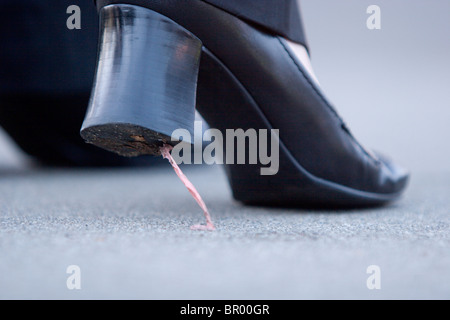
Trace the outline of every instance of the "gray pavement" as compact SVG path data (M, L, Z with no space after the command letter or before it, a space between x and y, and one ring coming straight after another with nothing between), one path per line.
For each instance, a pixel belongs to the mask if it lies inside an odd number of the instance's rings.
M399 202L385 208L347 212L290 210L245 207L231 200L225 178L220 168L200 167L186 170L208 205L217 227L215 232L190 231L189 226L203 221L202 212L170 168L84 171L80 170L42 170L4 174L0 179L1 230L0 235L0 298L61 299L337 299L409 299L450 299L450 220L449 213L450 175L418 175L413 178L408 194ZM68 265L78 265L81 270L81 290L69 290L66 286ZM369 290L366 285L369 265L378 265L381 271L381 289Z
M391 0L366 1L302 0L302 6L315 70L323 88L357 137L367 146L384 151L412 171L411 183L403 199L389 206L376 209L339 212L247 207L233 201L221 167L189 167L184 169L204 198L217 225L216 232L190 231L189 226L203 221L202 212L169 166L144 169L65 170L32 168L26 158L0 130L0 299L276 299L450 299L450 97L448 93L450 82L449 1ZM366 7L376 3L382 8L382 30L370 31L365 27ZM69 290L66 285L68 265L78 265L81 271L81 290ZM381 289L368 290L366 269L373 264L380 267Z

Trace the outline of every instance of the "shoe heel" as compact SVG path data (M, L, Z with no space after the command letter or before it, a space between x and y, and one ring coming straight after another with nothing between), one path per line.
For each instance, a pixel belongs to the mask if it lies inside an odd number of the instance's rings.
M174 145L171 139L172 132L177 129L187 129L193 137L197 80L202 46L201 41L191 33L167 17L143 7L119 4L105 6L100 13L100 25L101 29L97 67L89 106L80 132L83 139L89 143L124 156L137 156L147 154L160 155L159 147L166 143Z

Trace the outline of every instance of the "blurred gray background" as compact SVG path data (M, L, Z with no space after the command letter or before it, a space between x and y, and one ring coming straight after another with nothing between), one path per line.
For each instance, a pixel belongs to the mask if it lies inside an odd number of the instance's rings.
M201 212L170 168L82 170L27 169L27 159L2 132L0 141L0 298L55 299L128 299L450 299L450 149L450 0L301 0L304 22L310 45L313 65L323 89L359 140L365 145L388 154L412 171L411 185L402 200L384 208L348 212L272 209L243 206L233 201L222 170L218 167L188 167L186 172L201 193L210 209L218 230L212 233L192 232L188 227L203 220ZM68 290L66 268L73 264L79 265L82 272L82 290ZM374 264L381 267L382 290L369 290L366 285L368 266ZM381 30L368 30L366 8L373 3L381 7Z
M323 0L301 0L306 30L309 39L313 66L324 90L355 134L365 145L385 153L400 161L413 172L421 171L450 172L450 1L444 0L383 0L377 1L355 0L329 1ZM366 20L369 15L365 13L368 5L377 4L381 9L381 30L369 30L366 26Z
M382 152L397 160L413 172L421 171L450 172L450 18L450 2L446 0L382 0L378 1L354 0L301 0L301 5L314 68L325 93L351 128L357 138L366 146ZM21 166L25 157L11 143L3 131L0 131L0 166ZM366 26L366 9L371 3L381 7L381 30L369 30Z

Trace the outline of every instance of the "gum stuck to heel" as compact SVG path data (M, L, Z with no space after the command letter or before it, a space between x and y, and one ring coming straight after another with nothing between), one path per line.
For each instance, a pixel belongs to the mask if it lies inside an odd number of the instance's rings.
M194 186L183 173L173 158L170 153L173 147L169 145L165 144L160 149L161 154L163 158L167 159L172 166L175 172L180 179L186 187L194 199L196 201L203 211L206 219L206 225L195 225L191 226L191 230L214 231L215 227L212 221L209 211L199 193Z

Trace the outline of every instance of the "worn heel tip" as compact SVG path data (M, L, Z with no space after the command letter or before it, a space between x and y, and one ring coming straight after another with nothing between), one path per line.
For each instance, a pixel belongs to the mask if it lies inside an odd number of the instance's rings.
M127 157L133 157L145 155L161 156L160 148L165 144L175 145L177 142L171 141L171 138L165 135L143 127L129 124L112 123L114 124L109 124L99 125L83 128L80 133L82 138L88 143L117 154Z

